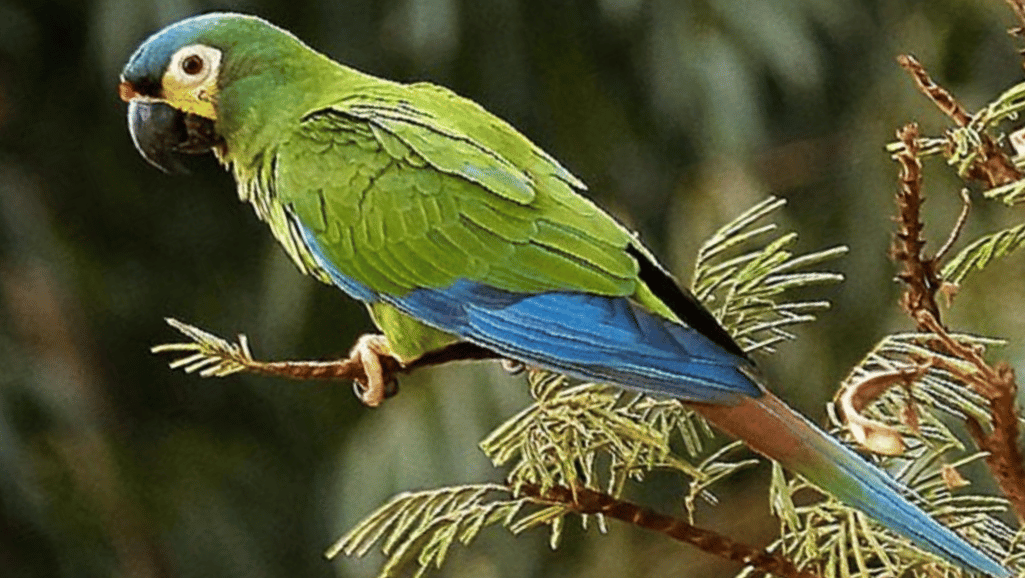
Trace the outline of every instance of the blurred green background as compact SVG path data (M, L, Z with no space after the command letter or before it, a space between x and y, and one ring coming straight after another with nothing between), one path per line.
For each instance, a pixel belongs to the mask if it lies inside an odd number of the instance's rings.
M486 364L435 369L404 379L400 396L374 411L358 405L348 384L302 384L252 377L206 380L172 371L147 348L177 338L161 319L172 315L228 337L245 331L260 358L317 358L342 355L370 324L361 308L336 291L300 276L212 159L197 159L192 177L167 177L147 165L132 148L116 89L120 68L139 42L168 22L221 8L255 13L286 28L339 61L397 81L430 80L450 87L510 121L588 183L595 198L640 232L673 270L686 280L697 244L712 230L771 192L789 198L785 224L800 231L804 250L843 242L853 249L839 267L849 282L825 292L836 308L764 364L783 396L816 418L849 367L885 332L903 327L887 253L896 170L882 149L900 124L919 119L927 133L942 131L943 119L893 62L899 52L914 52L939 81L973 110L1021 78L1020 61L1005 30L1014 23L1002 0L743 0L254 0L231 2L175 0L0 1L0 572L5 577L367 576L376 570L378 560L326 562L321 552L355 521L396 491L501 477L475 448L481 435L526 404L525 383ZM737 570L697 551L613 522L610 536L570 531L561 550L552 553L542 530L515 538L497 531L457 554L441 573L447 576L720 576ZM1017 260L963 293L950 319L956 329L1017 337L1025 326ZM722 508L702 511L698 522L761 546L773 535L761 474L724 490ZM933 249L958 210L957 184L939 160L928 166ZM990 229L1010 217L982 208L973 215L971 231ZM677 488L655 484L655 495L670 509ZM1015 343L1003 352L1013 363L1023 350Z

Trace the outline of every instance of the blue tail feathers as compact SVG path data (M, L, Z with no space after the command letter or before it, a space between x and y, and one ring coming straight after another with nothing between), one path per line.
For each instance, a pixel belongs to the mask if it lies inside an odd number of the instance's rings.
M908 538L920 547L959 565L996 576L1011 576L1007 570L928 515L908 499L909 490L886 473L831 437L769 392L758 398L752 398L733 408L718 406L696 406L697 410L719 428L744 440L753 449L777 461L843 502L863 512L890 530Z

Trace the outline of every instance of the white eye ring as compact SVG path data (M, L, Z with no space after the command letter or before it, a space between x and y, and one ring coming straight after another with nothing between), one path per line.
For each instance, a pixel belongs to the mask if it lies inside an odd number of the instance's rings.
M200 44L196 44L180 48L172 57L166 74L175 80L178 84L186 86L198 86L217 73L221 58L221 52L214 48Z

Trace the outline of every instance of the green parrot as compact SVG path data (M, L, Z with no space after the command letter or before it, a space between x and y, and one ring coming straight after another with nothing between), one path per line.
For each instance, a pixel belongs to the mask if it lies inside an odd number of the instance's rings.
M301 271L365 303L382 334L362 337L353 351L368 376L357 392L368 405L378 405L388 391L387 363L405 366L449 350L463 357L495 357L680 400L730 434L925 549L963 567L998 576L1011 575L1001 565L911 504L902 485L796 413L765 387L752 361L693 295L678 285L631 231L581 195L585 184L507 123L447 89L427 83L402 84L380 79L334 62L280 28L253 16L217 12L186 19L157 32L140 46L123 69L119 96L129 104L129 128L138 151L154 165L170 172L181 167L177 154L211 152L234 175L241 200L249 202Z

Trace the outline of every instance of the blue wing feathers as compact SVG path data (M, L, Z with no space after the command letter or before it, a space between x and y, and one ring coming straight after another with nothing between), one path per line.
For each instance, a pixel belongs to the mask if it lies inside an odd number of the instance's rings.
M594 295L572 292L514 293L463 280L445 288L417 289L404 295L380 294L341 273L324 254L311 231L299 224L304 241L318 264L338 287L355 298L367 302L385 301L416 319L506 356L530 364L543 366L583 378L613 382L646 392L673 396L682 400L711 403L729 403L738 396L760 396L762 390L737 367L746 366L748 362L720 348L692 329L654 316L626 298Z

